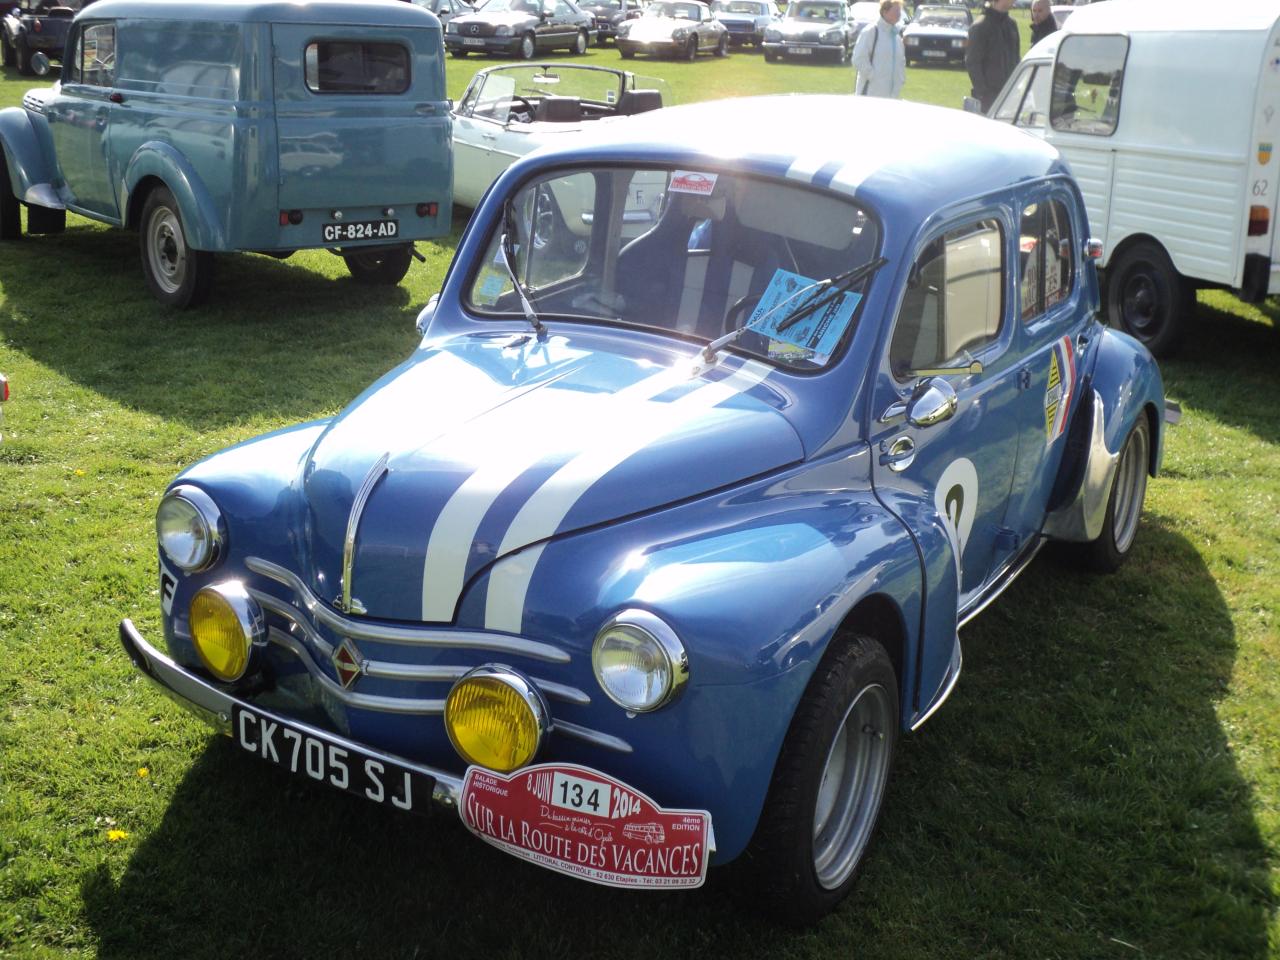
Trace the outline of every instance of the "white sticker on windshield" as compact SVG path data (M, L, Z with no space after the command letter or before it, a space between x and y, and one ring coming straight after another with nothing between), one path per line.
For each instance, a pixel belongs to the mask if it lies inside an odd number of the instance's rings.
M677 170L673 172L668 192L710 196L714 190L719 175L692 171Z

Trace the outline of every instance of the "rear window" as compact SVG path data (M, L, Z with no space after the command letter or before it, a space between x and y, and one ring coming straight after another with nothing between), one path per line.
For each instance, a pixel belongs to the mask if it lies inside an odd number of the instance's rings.
M408 48L398 43L323 40L310 43L305 49L305 80L307 88L316 94L397 94L405 92L410 87L410 56Z

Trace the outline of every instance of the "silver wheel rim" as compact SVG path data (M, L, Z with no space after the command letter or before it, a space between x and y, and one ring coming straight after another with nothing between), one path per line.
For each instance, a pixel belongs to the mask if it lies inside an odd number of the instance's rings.
M1116 551L1123 554L1128 551L1136 534L1145 493L1148 455L1148 442L1145 430L1135 429L1130 435L1122 452L1117 471L1115 502L1113 514L1113 525Z
M586 34L579 31L575 45L575 52L578 54L585 54L588 45L587 41Z
M167 207L159 206L152 213L146 227L148 243L148 263L150 271L158 286L167 294L176 293L182 286L185 279L187 267L187 249L180 222L176 213Z
M887 691L879 683L862 688L850 705L829 748L815 805L813 825L813 864L818 882L824 889L836 889L848 879L859 862L873 829L888 775L894 720Z
M533 40L526 36L521 43L521 54L523 59L531 59L535 51L535 45Z

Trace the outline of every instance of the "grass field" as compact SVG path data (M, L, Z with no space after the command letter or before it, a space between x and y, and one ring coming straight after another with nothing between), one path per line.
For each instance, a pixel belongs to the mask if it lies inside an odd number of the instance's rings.
M221 257L212 302L201 311L168 317L146 295L134 236L73 219L66 234L0 246L0 367L14 383L0 447L0 957L246 957L830 958L1259 958L1280 956L1280 439L1278 309L1246 307L1226 294L1201 294L1197 333L1184 357L1164 364L1167 390L1184 404L1128 566L1111 578L1084 576L1049 552L965 634L965 674L945 710L902 746L878 840L853 898L819 927L801 935L766 924L732 873L691 894L632 894L588 886L524 865L471 839L453 816L407 820L248 761L144 684L117 646L116 623L128 615L151 637L160 636L153 513L166 482L192 460L267 429L333 413L414 347L413 316L441 281L454 242L420 245L429 258L394 290L358 289L334 256L305 252L284 263L250 255ZM692 64L636 61L634 70L664 76L685 100L771 91L850 91L848 68L767 65L750 53ZM968 87L960 70L911 70L906 96L954 106ZM449 61L450 94L456 97L481 61ZM30 83L11 74L0 81L0 105L16 104ZM586 62L615 64L617 52L593 48Z

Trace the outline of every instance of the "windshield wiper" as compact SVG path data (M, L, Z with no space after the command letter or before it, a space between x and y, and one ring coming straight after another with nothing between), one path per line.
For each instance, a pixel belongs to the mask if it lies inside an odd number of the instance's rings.
M830 303L845 293L854 285L867 278L889 261L882 256L852 269L822 280L806 285L776 304L760 317L762 322L782 307L811 292L825 290L791 312L778 324L776 331L781 332ZM742 326L708 343L703 352L704 362L711 362L717 352L753 328L744 323Z
M546 329L536 313L526 295L525 289L518 277L515 267L515 246L514 239L516 223L513 203L509 198L504 205L503 214L503 233L500 239L500 246L506 270L520 301L525 316L540 339L546 335Z

